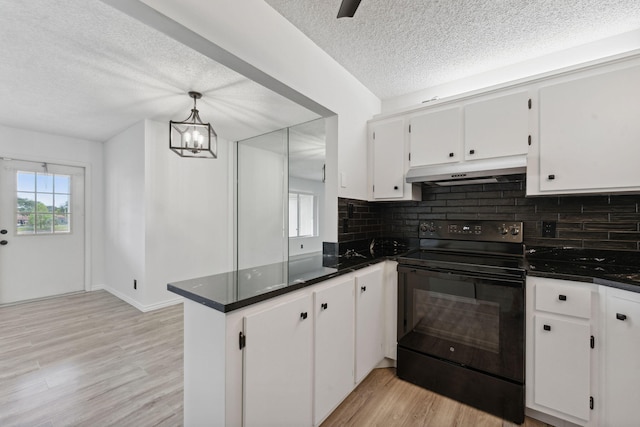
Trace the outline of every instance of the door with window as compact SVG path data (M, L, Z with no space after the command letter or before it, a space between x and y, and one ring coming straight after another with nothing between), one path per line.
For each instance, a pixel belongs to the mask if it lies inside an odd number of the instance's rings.
M84 168L35 162L1 159L0 167L0 304L3 304L85 290L84 271Z

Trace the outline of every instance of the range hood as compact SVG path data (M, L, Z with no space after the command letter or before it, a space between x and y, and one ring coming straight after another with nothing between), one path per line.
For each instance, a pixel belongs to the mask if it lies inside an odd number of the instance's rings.
M522 180L522 176L526 171L526 155L522 155L461 162L446 164L413 167L407 172L406 179L406 183L425 183L429 185L444 186L489 183L505 181L517 181Z

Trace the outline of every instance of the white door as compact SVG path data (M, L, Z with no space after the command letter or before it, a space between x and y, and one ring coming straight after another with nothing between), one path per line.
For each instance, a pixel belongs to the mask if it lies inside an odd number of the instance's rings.
M243 319L247 345L244 349L243 422L244 427L295 427L312 425L313 328L312 295L304 295L295 299L247 316Z
M356 295L356 347L355 352L356 356L355 371L356 383L362 381L384 358L384 304L383 277L381 267L356 275L355 289Z
M2 304L84 290L84 169L43 163L1 159L0 164L0 234L0 304Z
M378 199L389 198L403 198L405 163L404 146L405 148L404 123L403 118L383 123L378 123L372 126L373 150L373 172L374 198Z
M335 284L330 287L314 292L315 328L315 390L314 425L319 425L342 400L352 391L354 384L354 337L355 333L354 314L355 305L354 296L354 280L350 278L346 279L341 278L335 280Z

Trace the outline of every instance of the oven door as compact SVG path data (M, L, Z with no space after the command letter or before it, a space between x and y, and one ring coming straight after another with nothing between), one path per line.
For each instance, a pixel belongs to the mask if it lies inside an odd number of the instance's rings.
M398 270L399 275L398 292L398 345L407 349L511 380L524 383L524 279L491 278L471 273L449 272L399 265Z

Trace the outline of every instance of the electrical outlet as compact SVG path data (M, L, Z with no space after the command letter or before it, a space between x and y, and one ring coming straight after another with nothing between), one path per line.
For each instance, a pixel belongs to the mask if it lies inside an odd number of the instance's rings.
M300 249L303 249L303 244L301 244L300 247Z
M352 203L348 203L347 208L348 213L347 217L349 218L353 218L354 212L354 204Z
M133 281L133 287L135 291L137 288L137 281L135 278Z
M542 237L553 238L557 237L556 236L556 225L557 225L556 221L543 221L542 224Z

